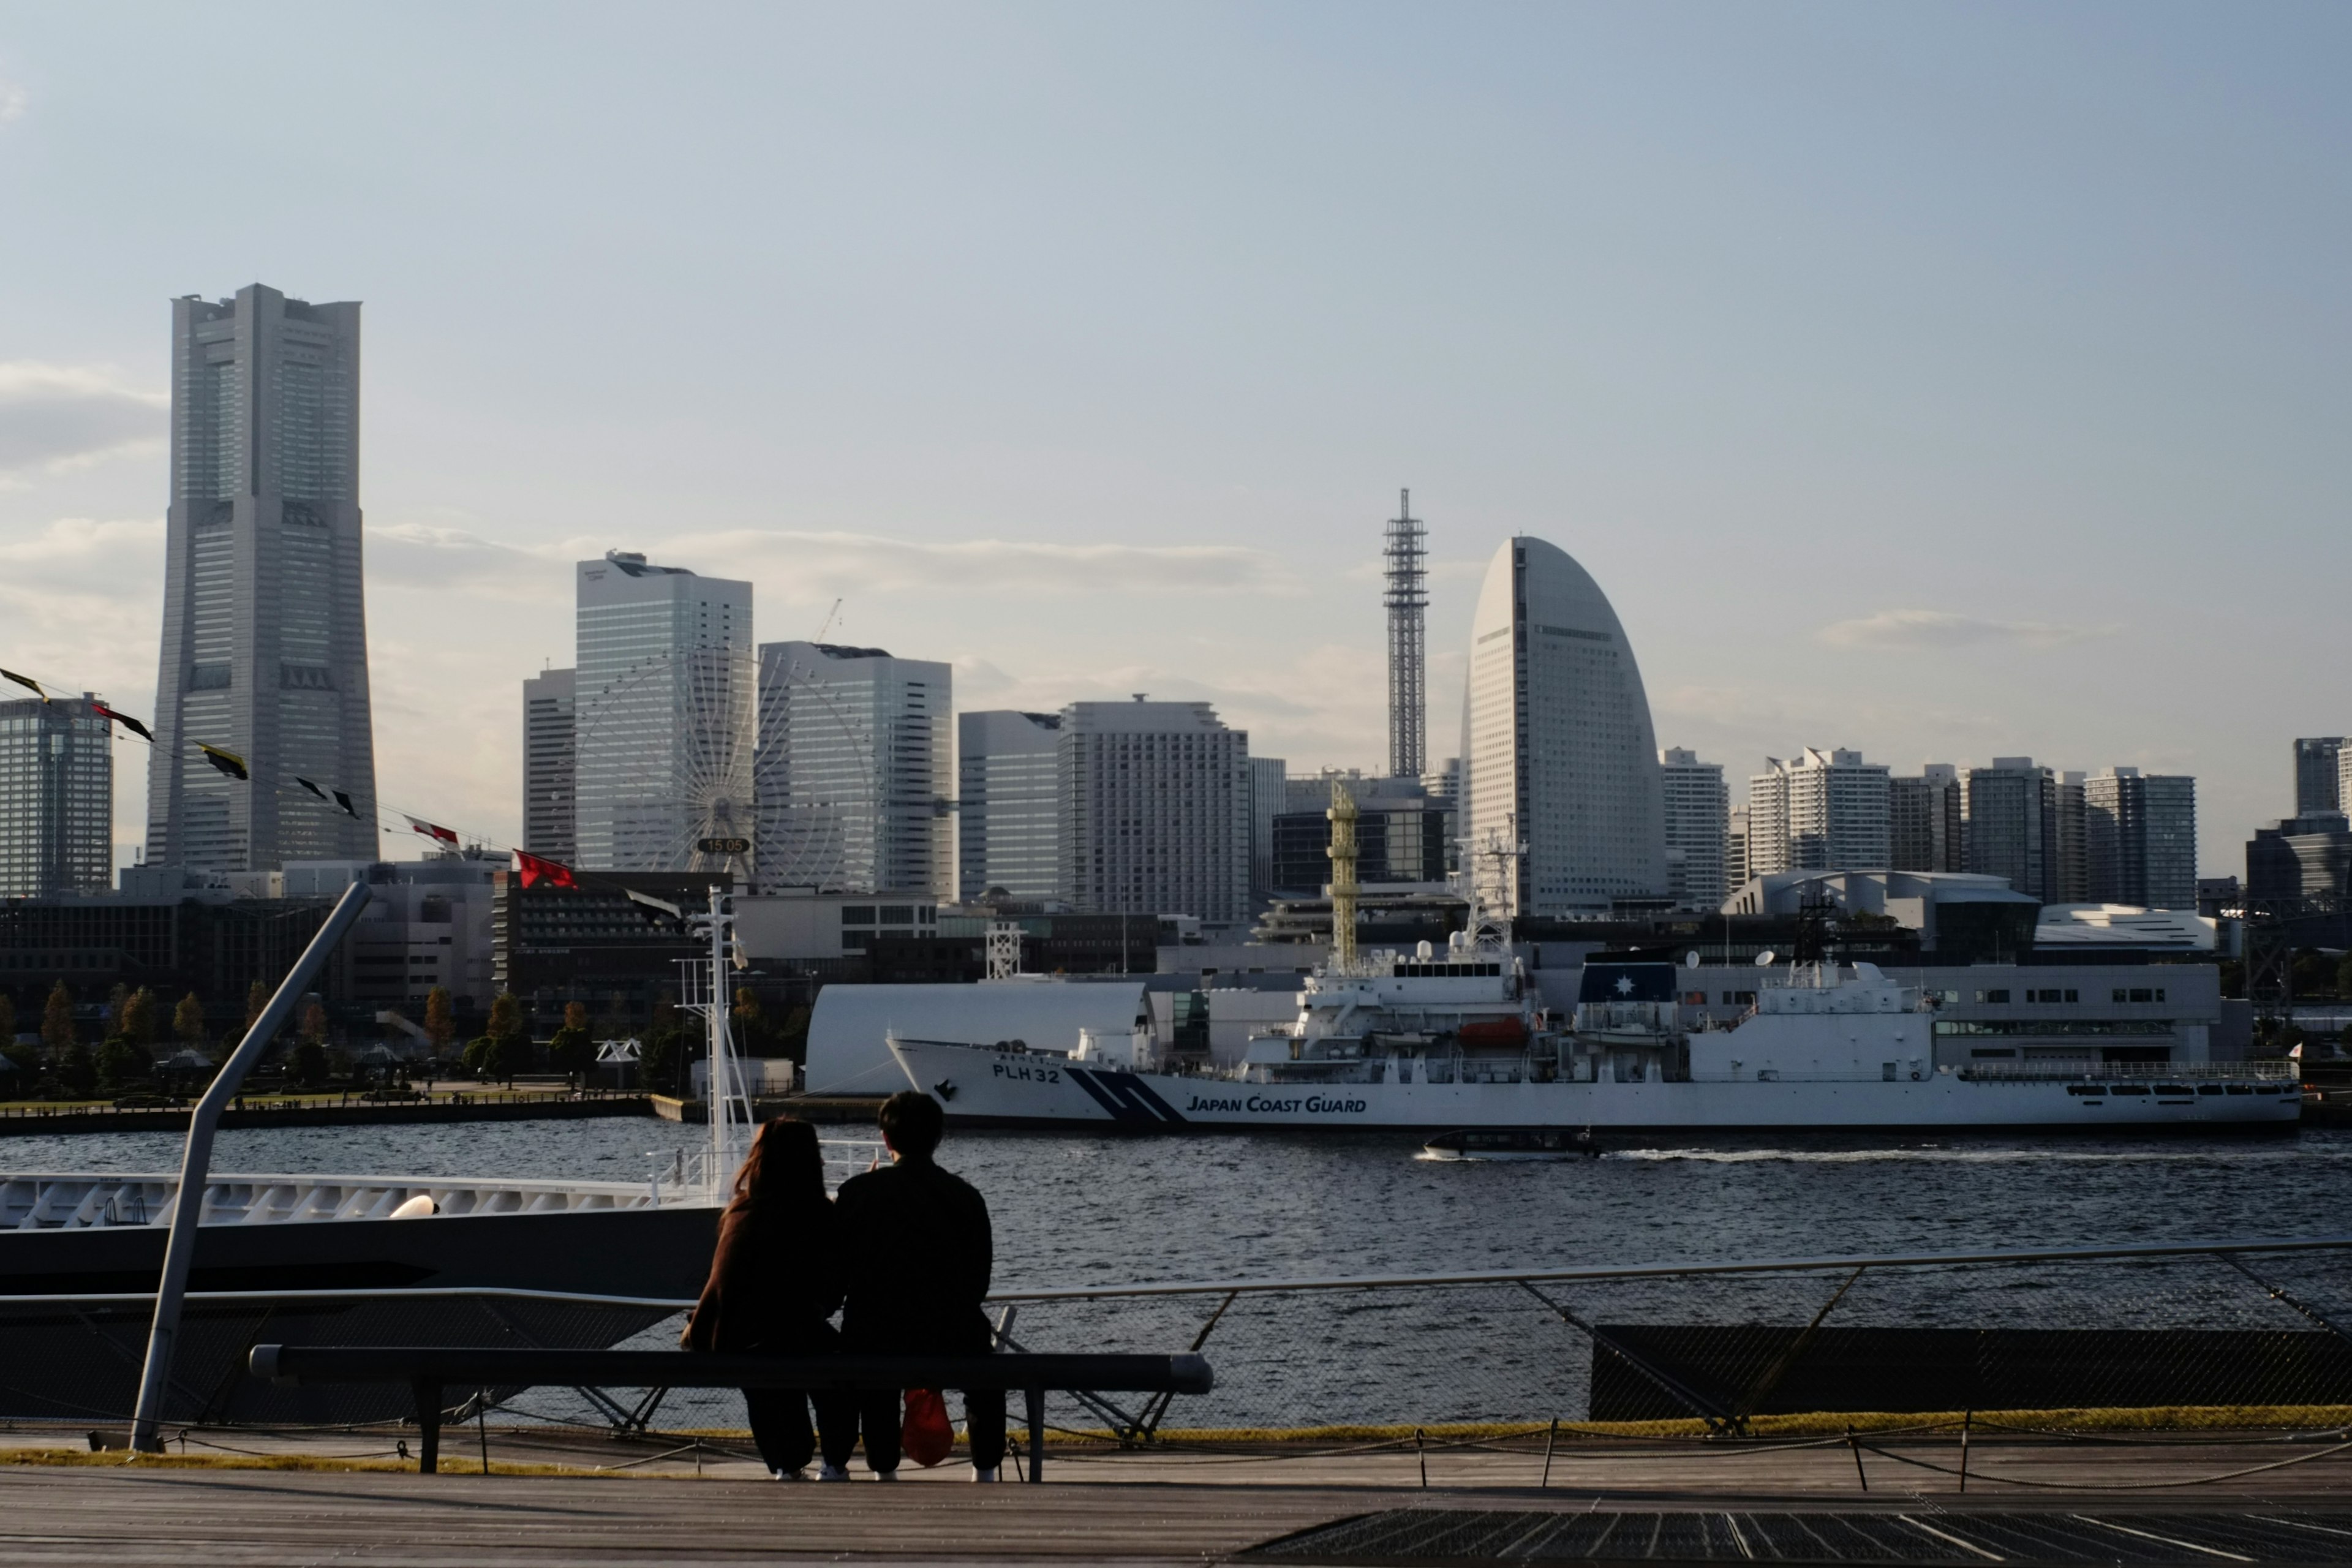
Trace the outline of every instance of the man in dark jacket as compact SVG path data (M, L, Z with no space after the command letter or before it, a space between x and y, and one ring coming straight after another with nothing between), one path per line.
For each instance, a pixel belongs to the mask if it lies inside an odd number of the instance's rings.
M982 1307L992 1279L992 1239L986 1203L975 1188L938 1166L933 1154L945 1129L942 1110L929 1096L903 1090L887 1100L879 1114L879 1128L894 1159L890 1166L851 1178L839 1188L835 1213L848 1268L842 1333L847 1349L868 1352L989 1353L994 1349L994 1334ZM1005 1403L1003 1390L963 1392L975 1480L995 1481L1005 1448ZM860 1420L868 1466L882 1479L893 1478L901 1456L899 1391L888 1389L860 1395Z

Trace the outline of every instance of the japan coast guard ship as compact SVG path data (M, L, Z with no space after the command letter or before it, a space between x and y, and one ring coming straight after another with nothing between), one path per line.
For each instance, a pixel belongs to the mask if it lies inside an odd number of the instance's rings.
M1252 1039L1237 1065L1172 1060L1143 1028L1128 1035L1083 1034L1075 1052L892 1037L888 1046L916 1088L933 1096L957 1125L1173 1131L1539 1129L1739 1130L2015 1129L2144 1131L2160 1128L2293 1127L2300 1117L2300 1089L2288 1062L2124 1065L2084 1060L1937 1064L1931 1012L1917 988L1895 984L1872 963L1794 965L1760 973L1756 1005L1731 1027L1682 1027L1673 964L1589 963L1568 1028L1548 1015L1500 930L1455 934L1442 955L1424 942L1412 954L1375 952L1318 971L1305 983L1295 1023Z

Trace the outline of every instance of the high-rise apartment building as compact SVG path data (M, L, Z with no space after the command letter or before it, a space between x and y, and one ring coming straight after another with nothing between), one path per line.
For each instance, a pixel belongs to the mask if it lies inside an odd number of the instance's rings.
M1766 772L1750 777L1748 851L1751 876L1786 870L1849 870L1886 868L1891 855L1890 770L1885 764L1868 764L1858 751L1806 748L1791 761L1768 757Z
M1748 851L1750 807L1744 805L1731 809L1728 817L1726 851L1727 878L1736 889L1742 886L1755 874L1749 868Z
M112 765L110 723L90 709L90 697L0 701L0 898L34 897L73 892L103 892L112 885Z
M2084 784L2087 872L2084 900L2169 910L2196 909L2195 842L2195 780L2186 775L2143 775L2135 768L2116 766L2091 774Z
M760 883L766 889L803 886L850 892L894 892L947 901L956 895L951 719L951 667L944 662L897 658L881 648L791 641L760 645L760 714L757 769L761 830Z
M569 863L576 858L574 805L575 769L575 670L550 669L523 682L523 847L532 853Z
M755 676L751 654L752 584L650 563L641 552L608 552L602 560L577 563L574 691L574 839L578 864L601 869L661 871L740 868L742 858L700 851L703 839L748 837L752 834Z
M164 611L149 782L147 862L222 870L276 870L289 859L377 858L379 847L362 584L359 468L360 306L354 302L311 305L257 283L217 303L186 296L173 304L173 382ZM241 757L250 777L236 780L209 763L200 742ZM295 784L299 776L350 797L351 812Z
M1058 760L1060 807L1059 896L1080 912L1191 915L1217 925L1241 921L1249 910L1249 773L1246 732L1225 727L1208 702L1150 701L1139 696L1132 702L1083 701L1064 710Z
M1730 805L1721 764L1700 762L1693 751L1671 747L1660 754L1665 846L1668 854L1669 892L1678 908L1715 910L1737 889L1726 858Z
M1476 879L1513 915L1607 913L1619 900L1649 901L1665 894L1664 803L1651 714L1634 656L1615 612L1593 579L1568 553L1539 539L1517 535L1502 545L1489 564L1474 617L1467 679L1463 826ZM1496 886L1489 852L1502 855L1502 886Z
M2085 902L2092 898L2087 837L2089 830L2084 773L2061 770L2056 776L2053 850L2051 876L2051 901L2060 903Z
M1890 869L1922 872L1954 872L1961 870L1962 839L1961 792L1955 765L1927 763L1917 777L1896 776L1889 778Z
M2298 817L2347 810L2342 778L2347 751L2344 737L2297 738L2294 742L2295 814Z
M1250 902L1254 910L1272 898L1275 886L1275 841L1276 818L1286 811L1287 776L1285 758L1251 756L1248 760L1249 780L1248 809L1249 818Z
M1995 758L1990 767L1969 769L1961 775L1965 871L2007 878L2013 890L2055 902L2058 782L2051 769L2035 766L2030 757Z
M958 897L967 903L997 888L1017 900L1042 900L1055 897L1058 870L1058 746L1061 715L1014 710L979 710L958 715L959 851Z

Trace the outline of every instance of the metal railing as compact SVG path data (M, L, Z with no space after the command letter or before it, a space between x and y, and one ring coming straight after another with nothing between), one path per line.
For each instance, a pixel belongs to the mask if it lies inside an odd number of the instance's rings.
M1352 1447L1587 1439L1652 1443L1954 1426L2145 1437L2352 1431L2352 1236L1510 1269L1004 1288L990 1299L1002 1348L1035 1352L1204 1352L1220 1369L1213 1393L1137 1401L1088 1392L1054 1395L1047 1418L1064 1441L1099 1447L1324 1453ZM191 1318L208 1326L179 1406L243 1422L289 1418L279 1405L228 1379L226 1368L268 1313L320 1324L318 1342L571 1344L655 1349L674 1345L685 1302L507 1291L380 1291L191 1297ZM102 1414L121 1373L98 1339L137 1331L141 1297L0 1298L0 1327L45 1324L0 1380L11 1414L35 1414L17 1386L36 1379L50 1410ZM493 1395L503 1419L646 1430L656 1412L670 1429L740 1429L740 1398L726 1390L545 1390Z
M732 1166L716 1171L710 1150L701 1146L666 1151L648 1151L648 1184L654 1205L725 1203L735 1173ZM880 1139L820 1137L826 1188L832 1192L851 1176L887 1163L887 1149Z

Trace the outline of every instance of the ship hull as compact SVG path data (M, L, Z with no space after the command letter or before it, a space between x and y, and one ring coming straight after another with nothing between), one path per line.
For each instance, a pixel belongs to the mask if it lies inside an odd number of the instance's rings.
M394 1290L421 1288L523 1289L595 1295L692 1299L703 1287L714 1247L719 1212L714 1206L678 1206L635 1209L199 1227L189 1286L194 1291ZM0 1296L86 1296L153 1291L169 1230L158 1224L0 1231Z
M894 1040L891 1045L911 1082L940 1102L950 1122L962 1126L1211 1132L1387 1130L1423 1132L1460 1128L1528 1129L1591 1127L1662 1132L1811 1130L1906 1131L2000 1130L2141 1133L2163 1130L2242 1131L2293 1129L2300 1118L2300 1089L2294 1083L2190 1083L2191 1093L2080 1093L2086 1085L2063 1080L1978 1080L1939 1072L1912 1081L1853 1080L1427 1083L1258 1083L1088 1066L1045 1054L1001 1052L987 1047Z

